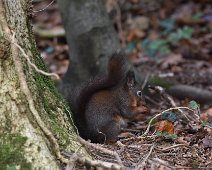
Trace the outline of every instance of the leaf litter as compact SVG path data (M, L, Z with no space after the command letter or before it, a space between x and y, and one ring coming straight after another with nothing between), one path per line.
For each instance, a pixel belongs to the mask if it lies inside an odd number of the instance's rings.
M164 80L177 84L186 84L206 89L212 92L212 52L211 19L212 7L209 1L170 1L166 0L158 1L126 0L117 1L121 11L121 21L124 39L126 40L126 51L129 57L142 74L150 73L158 76L163 75ZM163 111L172 107L162 96L149 97L148 104L150 108L150 113L139 117L134 122L130 122L127 128L122 131L117 142L110 145L105 144L100 146L117 152L126 168L137 169L141 168L152 169L212 169L212 126L211 105L201 105L197 102L186 99L181 100L174 98L175 105L189 108L194 111L182 110L188 117L187 123L183 118L179 110L173 110L157 117L151 123L149 132L143 136L152 118ZM37 45L50 71L58 74L62 77L65 73L68 67L69 61L68 57L69 51L64 35L64 31L56 2L53 2L46 10L36 13L33 17L33 24L37 29L35 32ZM105 1L109 15L116 26L115 16L110 14L116 12L115 3L110 0ZM112 162L116 162L111 156L96 152L91 152L96 159ZM51 1L47 0L45 1L33 1L33 8L34 12L48 5ZM46 30L47 34L42 33ZM200 114L200 119L197 118Z

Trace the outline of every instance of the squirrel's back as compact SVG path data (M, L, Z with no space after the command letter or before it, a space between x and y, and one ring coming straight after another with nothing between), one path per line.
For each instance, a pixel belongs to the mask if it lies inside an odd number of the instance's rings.
M102 77L97 77L93 78L86 82L85 83L79 90L76 100L75 112L76 117L80 117L78 116L81 115L83 116L86 106L86 105L93 94L101 90L112 88L118 84L119 84L120 81L124 79L128 70L128 66L126 58L126 56L120 53L114 53L111 57L108 62L107 75L105 75Z

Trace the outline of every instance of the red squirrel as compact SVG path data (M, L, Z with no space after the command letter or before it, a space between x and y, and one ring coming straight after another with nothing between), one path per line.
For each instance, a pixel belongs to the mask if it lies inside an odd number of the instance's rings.
M132 120L135 116L139 114L147 111L147 110L141 88L138 84L135 79L134 72L130 71L128 67L126 57L120 53L113 54L108 63L108 72L105 76L94 78L85 84L79 91L74 103L72 103L73 110L74 114L73 113L74 122L78 129L80 136L85 139L89 139L93 142L98 143L111 142L115 142L119 133L120 133L122 127L126 127L127 121Z

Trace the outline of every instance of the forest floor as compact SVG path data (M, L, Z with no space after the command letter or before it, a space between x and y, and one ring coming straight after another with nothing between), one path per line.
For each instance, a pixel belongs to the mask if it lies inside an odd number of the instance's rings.
M174 1L166 0L155 1L129 0L106 0L105 5L109 15L117 31L123 48L125 48L129 58L141 74L157 77L156 81L163 85L165 81L174 84L182 84L198 88L203 95L205 91L212 93L212 5L209 0L190 0L186 1L178 0ZM117 152L124 165L129 168L136 169L142 168L153 169L212 169L212 101L207 101L200 104L187 98L183 99L179 99L168 95L160 89L154 87L150 90L157 94L156 98L152 96L147 97L147 103L150 109L150 113L137 118L135 122L129 123L129 127L120 134L118 143L100 146ZM66 71L69 63L68 54L69 49L65 39L65 33L56 1L52 0L38 1L33 1L33 24L37 45L50 71L56 73L62 77ZM92 152L97 159L112 162L117 162L112 156L104 153Z

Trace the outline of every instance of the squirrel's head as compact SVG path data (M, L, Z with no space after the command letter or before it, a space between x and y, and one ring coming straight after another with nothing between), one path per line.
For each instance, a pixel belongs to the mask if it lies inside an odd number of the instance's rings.
M138 84L135 78L135 75L133 71L128 71L127 76L126 74L125 85L125 90L127 90L129 95L129 104L131 108L131 112L136 114L134 115L136 115L140 113L147 113L149 110L146 105L145 98L143 94L141 86Z

